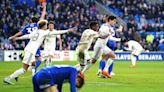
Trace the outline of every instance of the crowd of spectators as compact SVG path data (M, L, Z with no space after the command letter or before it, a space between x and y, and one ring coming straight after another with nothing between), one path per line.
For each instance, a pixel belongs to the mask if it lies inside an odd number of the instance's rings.
M144 0L97 0L99 1L103 4L111 9L119 11L119 12L118 16L122 18L126 23L127 21L127 31L126 29L123 35L127 37L129 39L135 39L133 35L136 34L141 34L139 35L140 40L139 40L143 47L148 50L153 51L159 50L158 48L159 42L162 38L162 36L158 35L147 37L148 36L146 32L162 32L164 29L164 6L163 4L155 5L151 5L147 4ZM76 27L77 29L77 33L75 34L66 34L62 35L63 49L64 50L75 50L76 47L80 39L80 36L84 29L88 27L89 23L89 21L101 21L103 15L97 13L96 7L94 1L90 2L86 5L78 0L46 0L47 2L47 10L46 19L49 20L53 20L55 23L55 29L66 29L72 27ZM11 42L7 40L7 38L13 35L22 29L25 25L29 23L29 20L31 16L35 16L39 17L41 12L41 8L38 2L38 0L1 0L0 3L0 49L16 49L21 50L25 47L25 43L23 41L19 41L15 43L11 43ZM148 42L147 39L153 39L153 42ZM57 41L57 49L59 49L59 41Z
M99 20L103 17L97 13L95 5L91 3L90 5L86 7L83 3L78 0L47 0L47 10L46 19L49 20L53 20L55 23L55 29L67 29L72 27L76 27L77 31L78 30L76 34L68 34L62 35L63 46L63 50L75 50L76 47L78 42L79 42L80 36L79 36L85 28L87 28L89 24L89 21ZM1 40L2 40L0 45L1 47L1 49L23 49L24 45L24 43L22 42L18 42L11 44L9 41L6 43L7 38L13 35L22 29L25 25L29 23L29 20L31 16L35 16L39 17L41 12L40 6L38 2L38 0L1 0L0 3L0 9L1 7L0 14L0 34ZM57 40L57 50L59 47L59 43ZM7 44L8 44L8 46L4 46ZM11 47L7 47L10 45L11 45Z
M164 35L164 2L159 4L152 4L145 1L147 0L97 0L101 3L111 11L118 16L124 20L127 24L127 29L125 33L129 35L129 39L134 39L134 33L135 33L139 34L140 38L140 41L139 41L145 49L151 51L155 51L159 50L158 45L160 44L160 40L162 40ZM147 39L149 35L153 36L153 37L149 39L151 39L154 41L150 42ZM158 33L159 31L159 34L155 34Z

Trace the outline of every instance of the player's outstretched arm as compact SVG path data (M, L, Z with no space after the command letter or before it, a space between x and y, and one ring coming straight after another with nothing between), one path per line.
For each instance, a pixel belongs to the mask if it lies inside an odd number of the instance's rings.
M51 35L57 35L66 33L70 32L68 33L74 32L74 30L75 29L71 28L67 30L61 30L55 31L48 33Z
M29 39L30 39L30 34L26 34L28 35L24 35L16 38L16 40Z
M111 36L110 35L109 39L114 41L119 42L121 41L121 38L118 38Z
M43 20L45 18L46 12L46 2L43 2L42 5L43 10L41 16L39 20Z
M23 35L22 31L19 32L14 35L10 37L9 36L9 40L11 40L22 35Z

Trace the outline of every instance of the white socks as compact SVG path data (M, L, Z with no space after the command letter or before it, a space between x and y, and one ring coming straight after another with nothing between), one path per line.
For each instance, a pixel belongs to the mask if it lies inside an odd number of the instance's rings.
M17 70L16 71L8 77L11 79L15 78L19 76L20 76L20 75L25 73L27 71L23 68L21 68Z
M91 69L90 68L93 64L92 63L88 63L87 66L86 64L82 71L83 75L87 70Z
M113 63L113 60L111 59L107 61L106 60L106 64L104 70L105 72L109 72L108 71L109 66Z
M133 66L137 65L136 64L136 56L132 55L131 56L131 61Z

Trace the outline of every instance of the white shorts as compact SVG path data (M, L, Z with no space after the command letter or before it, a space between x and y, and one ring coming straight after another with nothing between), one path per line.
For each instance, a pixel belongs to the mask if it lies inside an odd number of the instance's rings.
M52 57L54 54L54 50L44 50L44 56L46 57L51 55Z
M132 53L133 55L137 56L143 51L141 50L133 50Z
M82 51L81 49L81 52L77 46L76 50L77 56L78 57L78 61L79 63L84 65L87 64L87 61L90 60L90 56L87 50Z
M94 54L93 58L97 60L101 55L105 55L113 51L108 47L106 46L102 47L96 46L94 48Z
M35 59L35 55L28 51L25 51L24 57L22 62L25 64L31 65L31 62L32 64L34 57Z

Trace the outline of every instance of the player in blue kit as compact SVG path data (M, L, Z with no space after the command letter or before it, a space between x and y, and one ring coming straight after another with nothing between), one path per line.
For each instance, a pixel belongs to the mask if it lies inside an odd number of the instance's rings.
M65 81L68 81L70 85L70 92L76 92L76 87L79 88L81 88L84 84L84 76L80 75L74 67L66 65L56 65L54 66L50 66L42 69L35 74L32 79L33 83L33 88L34 92L62 92L62 86Z
M34 17L31 17L30 22L30 24L27 24L23 29L23 30L17 33L13 36L12 36L8 39L12 40L15 39L15 38L20 36L23 35L29 34L33 32L33 31L37 31L38 29L38 24L37 26L38 18ZM32 66L32 73L34 74L41 63L41 57L40 59L41 54L40 49L38 49L35 56L35 61L34 59L35 63L34 61L31 66ZM42 3L42 7L43 9L42 14L39 20L41 20L45 18L46 12L46 3ZM29 43L30 39L26 39L25 42L26 45Z

